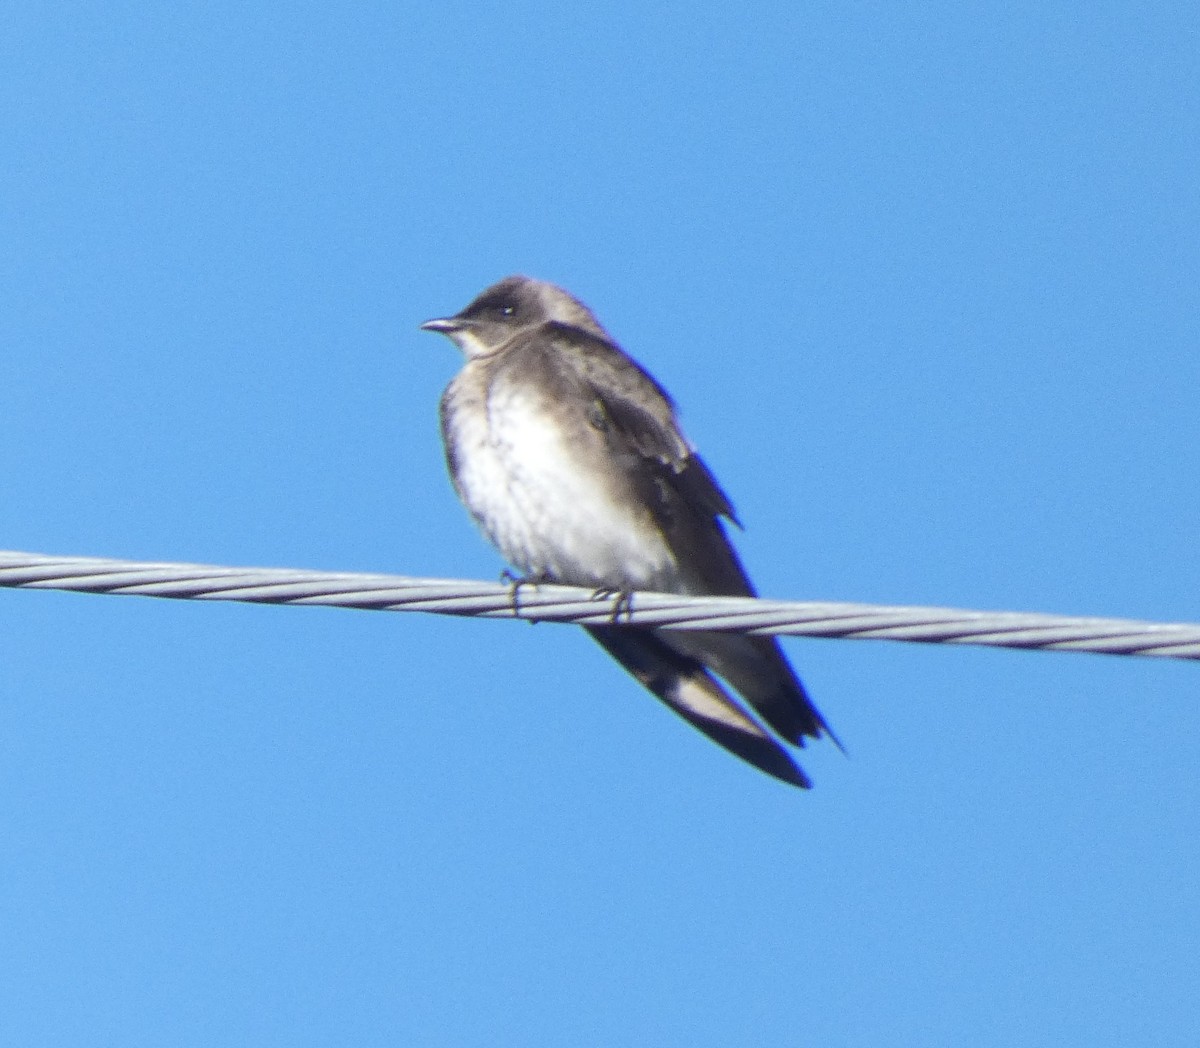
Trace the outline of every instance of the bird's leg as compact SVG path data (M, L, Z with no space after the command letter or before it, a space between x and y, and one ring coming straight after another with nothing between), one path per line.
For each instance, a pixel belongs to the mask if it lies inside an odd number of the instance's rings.
M528 585L536 586L552 581L546 573L542 572L523 575L516 575L506 569L501 572L500 581L509 584L512 604L512 611L515 617L522 618L519 600L519 594L521 587ZM531 617L530 624L536 624L538 620Z
M624 614L627 622L632 621L633 603L633 591L629 589L600 588L594 591L592 596L594 600L613 599L613 608L610 621L614 625L620 625L620 615Z

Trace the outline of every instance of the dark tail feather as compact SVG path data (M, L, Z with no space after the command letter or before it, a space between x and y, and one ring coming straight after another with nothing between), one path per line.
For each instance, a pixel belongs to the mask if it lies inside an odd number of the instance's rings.
M750 704L775 732L788 741L803 746L805 737L817 739L826 734L841 748L841 744L810 700L803 686L791 668L774 638L749 636L732 633L676 631L663 641L684 657L694 659L721 677Z
M811 781L793 761L787 751L733 700L698 660L667 645L658 634L647 631L606 627L585 627L594 638L643 685L680 716L727 750L768 774L796 786L810 789Z

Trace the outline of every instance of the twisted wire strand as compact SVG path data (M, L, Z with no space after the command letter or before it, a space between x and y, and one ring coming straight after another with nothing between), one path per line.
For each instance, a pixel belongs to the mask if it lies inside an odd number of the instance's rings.
M357 573L150 562L0 551L0 587L259 603L327 606L597 625L614 624L684 630L707 630L831 638L870 639L1193 659L1200 659L1200 625L1017 612L989 612L930 607L821 602L790 602L738 597L692 597L644 592L628 595L600 594L576 587L527 583L512 584Z

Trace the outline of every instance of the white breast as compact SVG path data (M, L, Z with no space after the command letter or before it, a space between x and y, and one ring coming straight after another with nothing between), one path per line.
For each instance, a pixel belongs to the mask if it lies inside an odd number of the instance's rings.
M513 565L531 575L544 575L563 583L617 589L629 588L670 589L676 576L674 558L647 510L631 502L610 479L614 463L606 459L598 434L591 430L573 442L560 428L556 415L535 392L510 383L495 383L485 405L477 399L468 407L455 396L462 376L449 387L446 422L455 444L458 467L456 486L465 504L487 535Z

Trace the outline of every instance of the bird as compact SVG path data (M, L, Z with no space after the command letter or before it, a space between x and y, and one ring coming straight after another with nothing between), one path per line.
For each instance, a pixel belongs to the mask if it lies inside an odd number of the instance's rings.
M725 530L725 521L740 527L731 502L680 427L674 403L664 388L615 341L589 308L567 290L545 281L515 274L485 289L457 314L425 321L420 329L449 337L466 359L440 400L440 423L447 467L454 489L483 533L521 575L518 584L543 582L584 587L612 596L643 590L692 595L757 595ZM583 627L632 676L673 711L730 752L778 780L807 789L813 784L786 746L826 736L841 747L773 638L720 632L669 631L613 625Z

